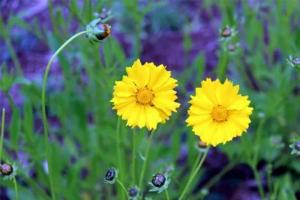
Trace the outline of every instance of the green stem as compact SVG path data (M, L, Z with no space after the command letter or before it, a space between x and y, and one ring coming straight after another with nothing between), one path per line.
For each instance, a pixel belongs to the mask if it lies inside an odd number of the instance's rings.
M220 63L217 69L217 75L219 79L223 81L225 78L226 73L228 66L228 54L227 52L223 52L223 50L220 56Z
M12 97L9 93L8 91L4 93L7 98L9 102L10 107L13 112L15 105L15 104Z
M46 159L48 162L49 180L50 184L51 194L52 200L55 200L56 198L54 190L54 184L52 178L52 171L51 167L52 167L49 157L49 150L48 131L48 124L46 112L46 88L48 76L51 66L54 60L59 53L72 41L76 38L86 33L88 31L83 31L74 35L70 38L58 48L58 50L53 54L48 63L45 70L42 87L42 98L41 96L42 102L42 116L44 132L44 138L46 155Z
M257 148L254 149L254 154L252 160L250 160L250 165L254 174L255 179L257 183L259 191L259 193L262 199L265 199L264 189L263 188L261 178L259 173L256 167L258 162L259 147L258 145ZM260 144L261 142L261 131L265 122L266 119L264 118L260 120L258 127L255 134L255 144Z
M214 177L210 179L209 182L208 182L202 187L208 189L212 187L214 184L215 186L215 183L219 181L219 179L223 176L229 171L233 168L234 164L233 162L228 162L230 163L226 165L217 175L213 176Z
M189 179L184 189L179 198L179 200L182 200L187 192L188 192L188 190L193 180L197 174L201 167L207 155L209 149L208 147L204 153L199 163L199 164L195 170L194 170L189 178Z
M4 137L5 121L5 108L3 108L2 111L2 116L1 129L0 144L0 163L2 158L3 142Z
M272 166L270 162L267 166L267 182L268 186L269 194L273 194L272 179Z
M118 179L117 178L117 182L121 187L122 189L125 193L127 196L127 192L128 193L126 188L122 182Z
M167 188L165 191L166 200L170 200L169 194Z
M144 177L145 171L147 167L148 162L148 158L151 147L152 142L153 134L154 131L151 131L150 136L149 136L147 145L146 150L145 158L142 169L140 176L139 183L139 187L140 191L142 189Z
M16 178L15 176L13 179L15 194L15 199L18 200L19 200L18 189Z
M136 180L134 179L136 179L135 174L136 164L135 166L136 154L136 133L135 129L133 129L132 142L132 180L133 184L134 184Z
M257 183L259 192L260 195L262 200L266 199L265 198L264 190L262 185L262 181L259 173L255 166L252 166L252 169L254 173L255 179Z
M117 152L118 164L118 168L121 169L122 162L121 161L121 156L120 141L120 129L121 121L119 117L117 121L116 137L116 144Z
M120 136L121 138L120 132L121 124L121 120L119 117L117 121L116 138L116 144L117 154L118 166L120 173L119 178L120 176L120 180L123 176L123 167L121 155L121 149ZM121 199L124 199L124 195L120 193L121 197Z
M191 171L193 172L196 168L201 159L202 155L203 154L199 153L195 163L194 164Z

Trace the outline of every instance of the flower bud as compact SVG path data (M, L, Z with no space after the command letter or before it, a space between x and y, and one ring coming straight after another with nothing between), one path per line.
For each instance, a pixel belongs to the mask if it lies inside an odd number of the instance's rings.
M5 163L1 165L0 166L0 171L3 176L8 176L12 174L14 170L13 171L13 166L9 164Z
M288 59L287 58L288 64L292 67L296 67L300 68L300 57L295 57L290 55Z
M299 151L300 151L300 141L296 142L294 144L295 149Z
M224 28L219 31L221 41L222 40L228 40L236 35L237 31L233 28L228 26L225 26Z
M226 26L226 27L222 29L221 34L221 36L226 38L231 36L232 35L232 31L230 27Z
M153 187L150 190L150 191L155 192L161 193L163 191L168 188L169 182L170 184L170 178L169 180L168 175L160 173L156 173L152 178L150 185Z
M130 200L136 200L137 199L139 195L139 191L137 187L134 186L134 187L129 188L128 191L128 195Z
M103 40L109 36L111 32L111 26L105 23L104 24L100 18L98 18L89 23L86 28L87 33L87 37L92 41L99 41Z
M292 150L291 152L292 156L293 154L300 155L300 141L297 141L295 142L289 146Z
M160 188L161 187L165 184L166 178L163 174L159 173L158 173L154 175L152 179L152 184L156 187Z
M200 153L204 153L207 149L207 145L202 141L201 142L200 138L198 143L196 143L195 147Z
M105 175L104 180L105 183L113 184L116 180L118 176L118 171L114 168L112 167L108 169Z
M13 165L8 163L2 163L4 164L0 164L0 174L2 175L4 180L11 180L16 176L17 168L13 163Z

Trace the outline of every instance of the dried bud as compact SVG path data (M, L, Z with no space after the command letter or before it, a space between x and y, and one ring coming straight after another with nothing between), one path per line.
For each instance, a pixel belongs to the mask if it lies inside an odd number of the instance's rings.
M100 32L96 34L96 36L98 40L102 40L109 36L111 32L111 26L107 24L98 24L99 30L101 30Z
M196 143L195 147L200 153L204 153L207 149L208 147L204 142L200 140L200 139L199 137L199 141L200 142Z
M89 24L87 25L86 29L87 33L87 37L92 41L99 41L103 40L109 36L111 32L111 26L105 23L104 24L100 18L99 18L94 20Z
M198 147L201 148L207 148L206 142L205 144L204 142L200 140L198 143Z
M235 36L237 32L234 28L227 26L224 27L224 28L219 31L220 35L220 39L223 40L228 40L234 36Z
M139 193L139 192L138 188L134 186L134 187L129 188L128 191L128 195L130 200L134 200L138 199Z
M12 174L14 170L13 171L13 166L9 164L5 163L1 165L0 166L0 171L3 176L8 176Z
M109 168L106 173L104 178L104 182L106 183L113 184L116 180L118 176L118 172L115 168L111 167L113 168Z
M221 36L227 38L231 36L232 35L232 31L230 27L226 26L226 27L222 29L221 34Z

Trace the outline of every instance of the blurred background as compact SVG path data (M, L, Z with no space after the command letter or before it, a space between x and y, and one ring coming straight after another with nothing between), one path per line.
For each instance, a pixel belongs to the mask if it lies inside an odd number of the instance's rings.
M171 199L175 199L183 188L198 152L195 146L198 140L185 124L189 97L205 77L219 78L223 81L227 78L240 85L241 93L250 97L254 111L249 131L239 139L211 150L197 179L193 185L189 199L231 200L254 200L262 199L287 200L300 199L300 163L299 156L290 154L296 142L300 140L300 81L299 76L300 20L300 5L298 0L118 0L0 0L0 108L6 108L6 118L3 161L13 163L18 167L17 178L20 199L50 199L45 158L41 109L41 88L45 67L52 54L63 42L76 33L85 29L86 25L97 17L110 13L114 17L107 23L111 25L111 36L97 43L92 43L85 37L78 38L67 47L54 62L49 76L47 88L47 115L49 119L49 136L52 156L55 161L53 178L59 199L118 199L115 187L103 184L103 177L107 168L116 165L115 143L116 113L112 111L110 102L114 82L120 79L125 72L125 67L131 65L135 59L140 58L142 62L152 62L165 65L179 81L178 94L182 107L156 134L149 168L146 173L149 179L156 172L169 167L173 169L169 188ZM123 151L122 158L125 163L130 161L132 131L123 122L121 143ZM0 200L14 199L15 192L11 181L0 179ZM145 130L140 130L138 151L143 151L145 145L144 136ZM164 195L144 193L153 199L164 199ZM131 180L126 174L122 178L128 186ZM120 172L126 172L126 166Z

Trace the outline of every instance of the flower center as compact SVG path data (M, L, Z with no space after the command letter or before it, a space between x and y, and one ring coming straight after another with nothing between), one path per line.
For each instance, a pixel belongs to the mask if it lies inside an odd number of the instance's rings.
M214 107L211 113L211 115L214 121L218 122L222 122L227 121L227 120L229 113L227 109L224 106L218 105Z
M142 88L144 89L139 89L137 92L136 96L138 103L146 105L147 104L151 104L154 96L153 92L147 88Z

